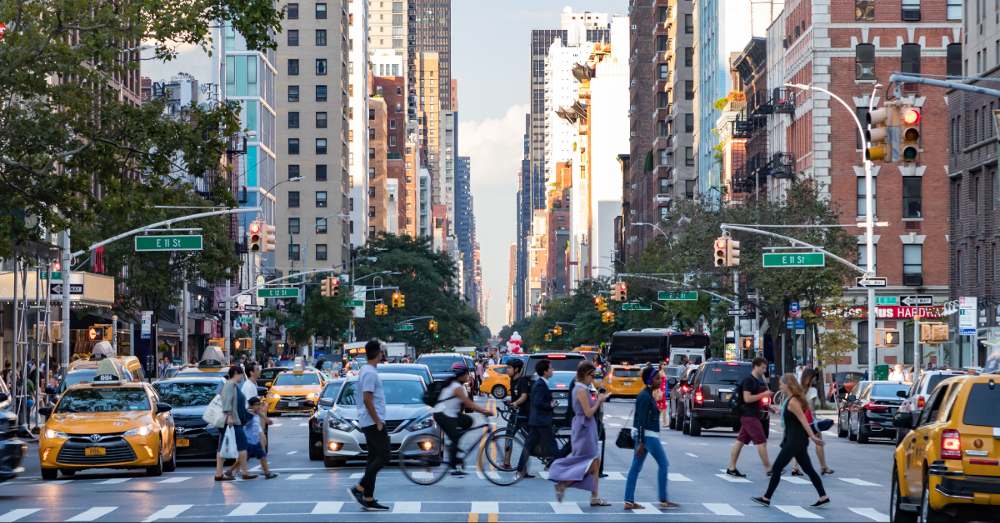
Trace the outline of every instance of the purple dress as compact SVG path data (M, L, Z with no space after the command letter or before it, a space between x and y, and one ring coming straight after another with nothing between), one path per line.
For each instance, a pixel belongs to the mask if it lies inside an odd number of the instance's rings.
M597 402L591 396L589 388L585 385L576 382L571 395L574 407L574 416L571 427L571 455L552 461L549 470L549 480L556 482L568 481L573 482L569 487L593 491L594 485L594 477L589 472L592 462L599 457L598 434L596 421L593 417L589 418L584 415L583 408L577 400L577 390L583 390L587 396L590 408Z

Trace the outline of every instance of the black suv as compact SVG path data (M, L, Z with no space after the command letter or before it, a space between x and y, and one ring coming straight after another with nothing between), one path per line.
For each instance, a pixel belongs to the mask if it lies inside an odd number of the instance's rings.
M730 401L742 381L751 374L752 364L747 361L708 361L700 365L690 381L690 392L682 397L683 411L682 432L694 436L700 436L702 430L718 427L730 427L734 432L740 429L739 415L732 411ZM767 409L761 409L760 417L764 428L765 434L769 434L769 413Z

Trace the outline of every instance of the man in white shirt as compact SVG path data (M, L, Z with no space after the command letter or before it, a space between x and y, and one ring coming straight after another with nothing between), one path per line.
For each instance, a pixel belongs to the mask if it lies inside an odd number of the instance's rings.
M255 362L250 362L245 365L246 378L241 385L241 390L246 398L248 406L251 398L258 397L257 388L257 381L260 377L261 369L260 365Z

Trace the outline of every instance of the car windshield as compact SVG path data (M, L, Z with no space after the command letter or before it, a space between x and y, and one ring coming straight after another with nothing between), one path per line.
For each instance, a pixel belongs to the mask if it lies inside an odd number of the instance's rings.
M640 376L641 369L637 368L615 368L611 371L615 377L630 378L634 378Z
M208 381L197 383L175 382L161 382L154 384L154 388L156 389L162 401L174 407L187 407L208 405L212 400L216 394L220 384Z
M585 361L583 357L577 354L571 355L557 355L546 357L534 357L530 358L529 367L533 370L535 364L543 358L550 360L551 368L555 371L576 371L581 361Z
M683 367L669 366L665 368L665 373L667 377L678 377L683 369Z
M320 380L319 375L315 373L303 373L299 374L287 371L278 375L273 384L276 386L292 386L315 385L320 385Z
M967 425L994 427L1000 427L1000 410L996 407L1000 402L1000 387L984 383L973 384L966 406L963 421Z
M148 398L144 390L136 388L85 388L66 392L60 400L55 412L60 413L113 412L140 411L151 409Z
M575 372L554 372L552 377L549 381L550 388L554 389L563 390L568 389L576 374Z
M344 382L339 380L327 384L324 388L321 394L321 398L326 399L335 399L341 388Z
M203 371L194 369L178 372L177 376L182 377L186 376L189 377L226 377L228 370L214 371Z
M411 375L419 377L425 380L427 379L427 373L423 369L416 367L388 367L380 365L376 368L379 373L394 373Z
M738 383L750 375L751 369L749 365L740 365L721 364L717 365L711 365L705 368L703 382L708 384L719 383Z
M424 387L422 381L411 380L386 380L382 382L386 405L414 405L423 403ZM357 388L357 381L352 381L344 384L337 405L350 406L357 406L361 395Z
M489 369L493 373L502 375L507 373L507 367L505 366L496 366Z
M286 369L274 368L266 369L261 371L260 378L264 380L272 380L280 372L284 371Z
M432 373L440 373L449 372L451 369L453 364L463 362L462 358L458 357L449 357L451 356L443 357L439 356L433 357L418 358L417 363L428 365Z
M68 387L77 384L92 381L98 369L80 369L82 370L77 370L67 373L64 379L64 387Z
M878 384L874 384L871 390L871 397L888 398L897 398L897 391L906 391L909 389L909 385L900 383L880 383Z

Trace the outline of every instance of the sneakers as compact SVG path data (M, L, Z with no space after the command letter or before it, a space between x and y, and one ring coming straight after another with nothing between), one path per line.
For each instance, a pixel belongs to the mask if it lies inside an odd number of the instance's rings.
M821 499L810 505L810 507L815 508L819 508L824 507L830 503L831 502L830 498L825 498L827 499Z
M356 502L364 508L367 503L364 499L364 494L353 486L349 486L348 489L349 494L356 500Z
M369 502L364 502L363 509L367 511L388 511L390 507L380 504L377 500L373 500Z
M728 469L726 470L726 474L734 477L741 478L745 478L748 476L747 475L734 468L735 469Z
M770 500L768 500L762 497L752 497L751 500L752 501L758 504L767 507L771 506L770 505Z
M462 467L455 467L451 469L450 475L456 477L465 477L467 474Z

